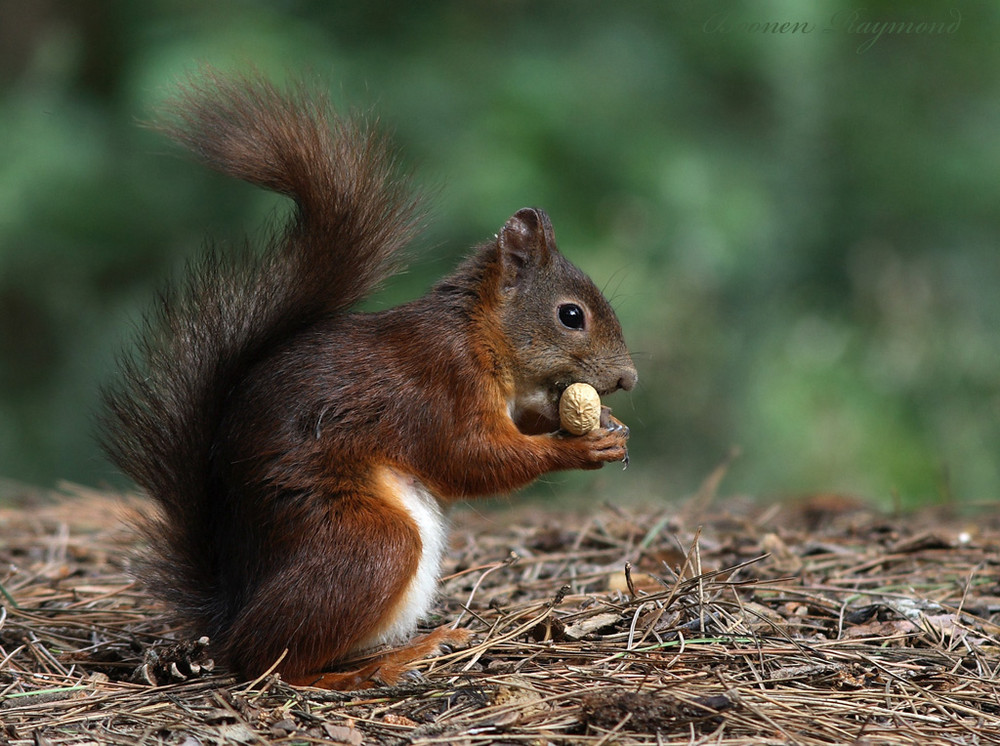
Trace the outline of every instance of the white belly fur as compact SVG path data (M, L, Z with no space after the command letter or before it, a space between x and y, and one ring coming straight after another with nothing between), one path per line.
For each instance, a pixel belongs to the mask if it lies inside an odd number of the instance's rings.
M421 541L421 553L417 568L401 599L393 611L393 617L368 640L364 642L363 647L396 642L409 638L415 631L418 620L430 609L436 595L441 561L447 538L447 522L437 501L429 490L419 480L390 470L387 480L397 494L400 504L408 513L418 528Z

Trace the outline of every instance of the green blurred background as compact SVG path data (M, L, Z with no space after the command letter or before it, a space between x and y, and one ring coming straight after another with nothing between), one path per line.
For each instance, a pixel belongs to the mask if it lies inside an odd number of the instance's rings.
M235 70L254 65L278 79L303 71L328 82L343 108L375 110L432 196L432 220L415 248L412 270L373 302L380 307L417 295L522 205L548 209L563 250L605 288L619 312L640 371L641 387L609 402L634 429L630 472L546 479L538 491L548 496L572 489L606 497L673 498L688 494L734 445L743 452L727 477L726 490L771 495L833 490L906 503L993 501L1000 493L1000 252L1000 5L953 2L592 2L335 3L316 0L205 3L190 0L0 2L0 477L46 486L64 479L90 484L124 484L95 448L91 432L98 388L157 287L211 240L230 244L256 234L287 205L262 192L209 173L138 122L200 61ZM928 22L921 33L874 33L874 22Z

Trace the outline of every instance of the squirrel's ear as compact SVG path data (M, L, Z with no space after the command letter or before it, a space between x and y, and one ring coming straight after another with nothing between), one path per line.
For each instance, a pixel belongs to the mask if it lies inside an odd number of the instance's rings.
M557 251L552 227L546 212L535 208L522 208L505 223L498 237L498 246L504 271L504 281L507 288L517 285L528 269L542 267L548 263L552 254Z

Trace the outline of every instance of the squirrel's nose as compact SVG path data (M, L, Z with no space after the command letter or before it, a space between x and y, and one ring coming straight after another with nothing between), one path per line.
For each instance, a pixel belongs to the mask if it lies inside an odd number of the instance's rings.
M638 377L637 372L633 367L623 372L619 379L617 386L620 389L628 391L635 387Z

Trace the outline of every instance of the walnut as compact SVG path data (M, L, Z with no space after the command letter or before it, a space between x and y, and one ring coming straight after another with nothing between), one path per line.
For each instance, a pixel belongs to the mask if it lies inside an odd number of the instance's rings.
M575 383L567 387L561 396L559 406L560 423L563 429L572 434L577 435L587 434L599 426L601 413L601 402L599 394L593 387L585 383Z

